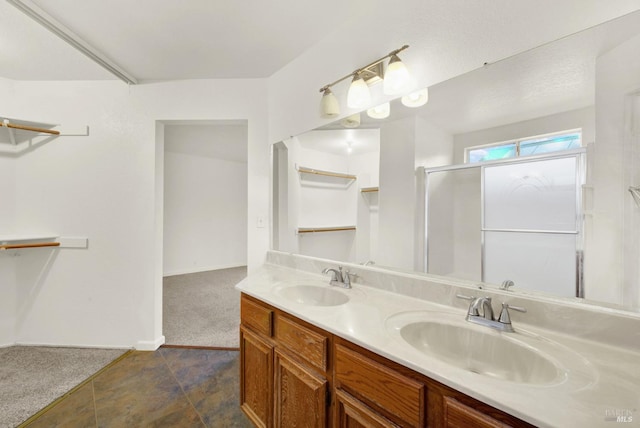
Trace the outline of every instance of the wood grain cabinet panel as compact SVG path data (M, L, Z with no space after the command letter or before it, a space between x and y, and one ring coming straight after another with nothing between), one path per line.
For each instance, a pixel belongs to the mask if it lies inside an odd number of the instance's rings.
M420 427L424 425L425 403L425 388L424 384L401 374L382 364L341 345L335 344L335 378L337 386L345 388L351 393L377 408L383 409L393 415L394 421L401 426L414 427Z
M256 427L269 428L273 426L272 420L273 412L273 346L241 326L240 333L240 349L241 353L240 368L240 403L242 409Z
M254 298L243 294L241 299L240 358L241 363L240 384L241 408L257 428L304 428L378 428L407 427L451 428L502 428L506 427L529 428L533 426L510 415L383 357L323 330Z
M278 316L275 323L275 338L278 344L288 348L296 355L324 373L327 369L328 340L327 336L311 330L301 325L293 320L283 316Z
M397 428L397 425L380 415L364 404L347 393L341 390L336 390L336 411L335 426L339 428Z
M444 397L444 417L445 427L450 428L467 428L471 427L478 428L506 428L511 426L495 419L459 402L455 399L450 397Z
M273 310L258 303L251 300L246 295L242 294L241 299L241 316L242 324L268 337L272 337L273 325Z
M290 358L280 350L276 350L275 357L275 426L285 428L327 428L327 404L328 384L327 380L311 372L302 365Z

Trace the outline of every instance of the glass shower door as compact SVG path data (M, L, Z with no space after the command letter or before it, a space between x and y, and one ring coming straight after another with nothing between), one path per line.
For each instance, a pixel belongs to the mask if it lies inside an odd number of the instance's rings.
M580 294L579 258L581 249L581 208L580 193L582 183L580 162L581 154L565 157L518 162L483 167L483 212L482 227L483 249L483 281L500 284L505 280L513 280L518 287L551 293L564 296L575 296Z

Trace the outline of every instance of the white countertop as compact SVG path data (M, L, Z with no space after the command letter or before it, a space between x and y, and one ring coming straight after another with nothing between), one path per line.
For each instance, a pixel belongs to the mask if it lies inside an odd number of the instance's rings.
M530 423L542 427L611 427L618 415L633 419L622 426L640 426L640 353L631 350L580 339L514 321L515 333L501 333L488 328L464 322L465 311L459 309L355 283L352 289L338 289L351 297L347 303L336 306L311 306L297 303L280 295L277 290L285 286L299 284L319 285L329 287L328 277L266 263L235 287L241 291L339 336ZM470 372L419 351L403 341L390 324L395 317L427 313L438 315L438 311L451 320L458 319L468 327L496 334L531 336L534 344L541 343L544 353L560 363L565 374L562 380L547 385L526 384L508 381Z

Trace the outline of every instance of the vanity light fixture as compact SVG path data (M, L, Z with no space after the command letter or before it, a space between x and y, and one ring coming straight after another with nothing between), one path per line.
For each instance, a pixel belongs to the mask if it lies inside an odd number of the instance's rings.
M360 74L361 73L356 73L353 78L352 82L348 90L347 97L347 104L349 108L359 109L368 106L371 102L371 94L368 85Z
M377 119L383 119L389 117L390 113L390 104L391 103L387 102L374 107L367 110L367 114L370 118Z
M356 113L356 114L351 115L341 120L341 124L346 128L356 128L360 126L361 120L360 113Z
M383 92L387 95L398 95L412 89L412 82L411 77L405 65L396 54L391 56L386 72L383 83Z
M402 104L407 107L416 108L424 105L428 102L429 96L428 91L428 87L423 89L415 92L404 96L401 99Z
M365 108L371 104L371 94L368 86L383 80L383 93L388 94L399 94L409 90L413 82L406 67L398 57L398 53L408 48L410 45L404 45L381 58L356 70L337 80L322 87L320 91L323 95L321 102L321 116L327 118L334 117L340 114L339 103L329 88L349 78L353 78L347 94L347 104L349 108L358 109ZM391 58L385 75L383 63L387 58Z
M338 101L336 97L328 87L324 90L321 102L321 116L327 118L337 117L340 113L340 109Z

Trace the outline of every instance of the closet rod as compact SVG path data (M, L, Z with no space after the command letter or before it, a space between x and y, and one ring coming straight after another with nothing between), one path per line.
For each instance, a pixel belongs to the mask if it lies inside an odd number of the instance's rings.
M60 246L60 242L43 242L39 243L35 243L15 244L8 244L0 245L0 250L16 249L27 248L50 247L56 247Z
M2 123L0 121L0 126L4 126L10 128L35 132L40 133L46 133L55 135L59 135L61 131L48 129L43 128L33 127L25 125L21 125L10 123L6 123L8 122Z
M329 232L342 231L347 231L356 230L355 226L340 226L336 227L329 227L307 228L298 228L297 232L300 234L305 233Z
M309 168L301 166L298 166L298 172L303 173L319 175L333 177L342 178L352 180L358 179L355 175L326 171Z

